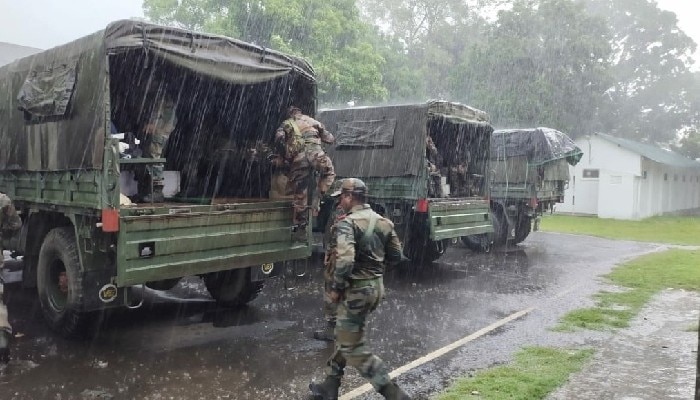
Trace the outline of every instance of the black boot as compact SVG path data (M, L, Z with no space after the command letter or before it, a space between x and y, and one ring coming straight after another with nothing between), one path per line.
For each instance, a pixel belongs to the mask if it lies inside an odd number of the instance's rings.
M313 382L309 384L309 388L311 392L313 400L337 400L340 384L340 377L332 376L327 376L323 382L319 384Z
M382 387L378 392L383 395L385 399L392 400L411 400L407 393L406 393L392 380L390 383Z
M164 201L163 186L164 185L154 185L153 188L153 192L143 197L143 202L148 203L161 203Z
M335 341L335 322L328 321L324 329L314 331L313 336L314 339L324 341L328 341L330 342Z
M10 350L9 345L10 347L10 341L12 336L10 332L4 329L0 329L0 364L6 364L9 362Z

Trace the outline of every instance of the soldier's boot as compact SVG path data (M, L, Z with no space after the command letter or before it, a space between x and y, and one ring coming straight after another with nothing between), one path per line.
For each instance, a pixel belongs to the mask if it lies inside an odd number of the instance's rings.
M328 341L330 342L335 341L335 332L334 334L336 323L334 322L328 321L324 329L314 331L313 336L314 339L324 341Z
M405 393L393 380L391 382L384 386L379 390L379 393L384 396L385 399L392 400L411 400L407 393Z
M8 330L4 329L0 329L0 364L6 364L9 362L10 354L10 342L12 335Z
M325 380L321 384L313 382L309 384L309 388L312 394L312 400L337 400L340 384L340 377L334 376L326 376Z
M164 197L163 190L164 186L161 184L154 184L152 193L148 194L147 195L143 197L143 201L147 203L160 203L164 201Z

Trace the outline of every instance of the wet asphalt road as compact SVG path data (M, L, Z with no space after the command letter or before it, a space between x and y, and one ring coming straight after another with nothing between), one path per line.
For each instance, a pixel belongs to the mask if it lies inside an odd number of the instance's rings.
M188 278L170 292L150 292L142 309L120 310L106 315L97 336L84 342L68 341L53 335L43 324L39 305L33 293L15 284L5 285L11 320L19 335L13 344L14 358L4 376L0 376L0 399L305 399L310 378L322 379L324 365L333 348L327 343L312 340L309 333L322 324L320 259L310 262L307 276L297 279L269 281L258 299L241 309L217 309L197 278ZM400 376L397 381L416 399L427 398L444 388L453 377L509 360L514 352L527 345L564 346L594 344L597 333L559 334L548 331L566 311L593 304L589 296L606 285L597 277L628 258L659 249L656 245L535 232L520 246L486 255L473 253L460 245L454 245L440 261L413 269L393 270L386 277L387 298L369 321L369 344L388 364L392 370L454 342L516 312L529 309L528 314ZM347 371L341 391L346 393L366 382L354 371ZM382 398L372 393L358 398Z

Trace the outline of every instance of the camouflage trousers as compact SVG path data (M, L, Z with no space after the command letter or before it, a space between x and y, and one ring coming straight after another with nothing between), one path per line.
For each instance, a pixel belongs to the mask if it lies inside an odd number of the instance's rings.
M362 280L354 280L345 291L343 300L338 305L337 322L335 330L336 340L335 350L328 361L328 368L327 372L328 376L341 377L344 373L344 368L348 365L355 367L363 377L369 380L375 390L379 390L390 382L388 367L380 358L373 354L365 342L365 336L366 320L370 313L375 310L384 296L384 287L382 278Z
M329 190L335 179L335 172L332 162L322 149L320 145L307 144L305 151L299 154L292 160L288 177L288 183L287 192L293 194L293 200L295 212L294 221L296 223L306 222L306 216L305 212L307 208L308 194L308 188L311 175L314 170L319 172L320 176L312 203L313 210L317 212L320 206L320 198Z
M326 260L324 263L324 283L323 306L323 311L326 322L335 324L337 319L337 315L338 303L332 301L331 296L333 280L333 275L335 268L335 263L328 259L328 255Z
M12 329L9 321L7 308L4 302L4 282L1 276L0 278L0 331L6 331L11 333ZM0 270L2 270L2 262L0 262ZM0 255L2 252L0 249Z
M155 134L148 135L145 141L145 149L143 153L143 157L154 158L162 158L163 151L169 137L169 134L161 133L153 133ZM164 166L161 164L157 165L151 165L150 175L153 183L161 185L163 180L163 174Z

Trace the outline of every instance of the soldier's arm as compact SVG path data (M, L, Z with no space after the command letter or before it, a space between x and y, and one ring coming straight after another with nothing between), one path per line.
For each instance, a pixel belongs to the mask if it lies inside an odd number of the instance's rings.
M391 232L388 237L388 239L385 250L385 260L388 265L393 265L397 264L401 261L403 257L402 252L402 246L398 236L392 225Z
M333 278L333 288L338 291L342 291L347 287L354 264L355 260L355 243L354 230L351 221L347 219L343 219L337 223L336 232L336 249L337 255L336 262L336 266Z
M330 144L334 143L335 139L333 135L328 131L322 123L314 119L309 117L311 125L318 131L319 137L323 143Z
M276 131L275 136L275 141L283 141L286 137L287 133L293 132L293 128L289 122L289 120L285 120L278 128Z

